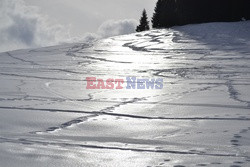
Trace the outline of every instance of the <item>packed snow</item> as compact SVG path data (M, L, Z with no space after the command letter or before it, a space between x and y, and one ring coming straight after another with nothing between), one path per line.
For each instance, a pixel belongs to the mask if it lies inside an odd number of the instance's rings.
M188 166L250 166L250 21L233 23L212 23L196 25L190 25L168 29L153 30L129 35L113 37L90 43L77 43L51 47L5 52L0 54L0 166L7 167L60 166L64 167L69 166L122 166L126 167L169 166L177 167ZM95 77L104 80L110 78L124 79L129 76L134 76L138 78L164 78L164 89L86 89L87 82L85 77Z

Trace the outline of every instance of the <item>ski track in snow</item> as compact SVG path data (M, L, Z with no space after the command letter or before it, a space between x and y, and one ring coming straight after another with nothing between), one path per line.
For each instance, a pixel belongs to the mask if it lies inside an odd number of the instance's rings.
M1 82L0 93L0 128L4 131L0 132L0 150L4 151L9 159L14 157L11 166L23 165L19 158L24 156L30 163L30 167L36 165L40 160L29 155L31 149L33 155L39 155L39 151L44 152L44 156L56 155L65 158L73 166L77 166L76 158L71 157L84 154L81 152L87 150L88 154L99 157L103 166L129 166L121 156L126 153L132 161L130 166L235 166L250 166L250 160L250 65L250 41L249 22L239 23L216 23L196 25L192 25L170 29L155 30L117 37L110 38L87 44L74 44L28 50L23 50L0 53L0 78ZM140 78L164 78L164 89L160 90L86 90L86 79L89 75L103 79L112 78L124 78L131 75ZM85 160L81 160L81 165L99 166L95 158L89 157ZM64 155L59 153L60 148L65 149L73 156ZM225 30L212 31L208 28L224 26ZM4 156L0 153L0 160L5 166L11 162L4 161ZM63 165L55 159L45 159L45 163L53 162ZM109 156L109 160L105 159L104 155ZM21 149L17 151L12 147Z

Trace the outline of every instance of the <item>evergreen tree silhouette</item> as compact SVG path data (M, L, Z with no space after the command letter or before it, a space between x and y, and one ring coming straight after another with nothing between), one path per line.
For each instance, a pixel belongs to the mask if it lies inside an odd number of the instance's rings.
M147 14L145 8L142 13L141 19L140 20L140 24L137 26L136 31L137 32L145 31L150 29L149 26L149 24Z
M152 27L154 28L158 28L162 27L161 22L160 24L161 16L163 13L163 8L164 10L163 3L164 5L164 0L158 0L156 4L156 7L155 7L153 16L151 21L152 23Z

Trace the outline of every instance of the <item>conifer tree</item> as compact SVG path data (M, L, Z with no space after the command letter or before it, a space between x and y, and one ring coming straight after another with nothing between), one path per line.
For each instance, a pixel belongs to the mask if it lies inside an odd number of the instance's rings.
M140 24L137 26L136 31L137 32L145 31L150 29L149 26L149 24L147 14L145 8L142 13L141 19L140 20Z
M151 21L152 23L152 27L155 28L160 28L161 26L160 21L160 17L162 13L163 3L165 1L161 0L158 0L155 7L153 16Z

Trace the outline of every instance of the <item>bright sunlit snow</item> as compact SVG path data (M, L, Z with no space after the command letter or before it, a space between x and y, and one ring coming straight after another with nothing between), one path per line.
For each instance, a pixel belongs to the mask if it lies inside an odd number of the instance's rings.
M69 166L134 166L138 167L155 166L250 166L250 22L239 22L237 23L214 23L184 26L114 37L91 43L79 43L50 47L0 53L0 143L0 166L7 167L60 166L64 167ZM86 90L86 78L91 76L103 79L112 78L124 78L128 76L135 76L139 78L164 78L164 88L160 90L114 90Z

